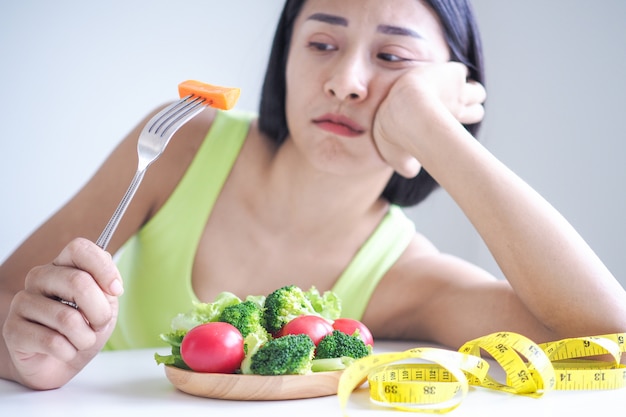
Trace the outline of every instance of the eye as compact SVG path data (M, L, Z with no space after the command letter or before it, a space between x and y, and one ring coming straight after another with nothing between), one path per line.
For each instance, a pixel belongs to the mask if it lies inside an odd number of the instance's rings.
M410 61L410 60L391 53L379 53L378 55L377 53L377 58L388 62L403 62Z
M330 44L322 42L308 42L308 47L316 51L323 52L331 51L336 50L336 47Z

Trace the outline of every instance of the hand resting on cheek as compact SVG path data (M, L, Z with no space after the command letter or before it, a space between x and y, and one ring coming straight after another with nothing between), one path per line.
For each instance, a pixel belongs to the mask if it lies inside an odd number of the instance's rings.
M486 97L486 91L480 83L467 79L467 67L457 62L421 65L403 75L393 84L385 99L381 102L375 117L373 129L375 143L381 155L400 175L411 178L417 175L421 167L416 154L422 143L432 137L432 129L444 127L452 129L464 124L471 124L481 122L484 116L483 104Z

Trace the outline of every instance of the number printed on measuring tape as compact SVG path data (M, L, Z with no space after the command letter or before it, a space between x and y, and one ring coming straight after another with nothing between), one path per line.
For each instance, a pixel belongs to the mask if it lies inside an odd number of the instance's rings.
M522 335L510 332L498 332L467 342L457 351L435 348L416 348L401 352L375 354L359 359L345 370L339 382L338 397L342 410L346 407L350 394L367 380L369 386L370 400L376 404L404 411L435 413L449 412L459 406L467 394L469 385L478 386L514 394L538 397L552 390L598 390L618 389L626 387L626 367L620 363L622 354L626 352L625 334L611 334L598 336L566 339L538 345ZM506 375L506 383L499 382L489 375L489 363L481 357L481 351L487 352L503 369ZM600 356L603 360L591 359Z

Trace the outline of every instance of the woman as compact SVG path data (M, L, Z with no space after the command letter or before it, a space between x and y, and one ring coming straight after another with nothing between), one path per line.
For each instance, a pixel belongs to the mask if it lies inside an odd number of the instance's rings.
M471 134L483 117L484 93L479 39L467 1L391 0L287 1L280 21L266 78L259 120L247 115L206 111L185 126L150 170L108 248L113 254L121 250L118 270L110 255L93 244L119 199L96 204L99 195L122 196L135 168L135 143L144 120L117 148L87 185L19 248L0 268L3 324L0 375L36 389L57 388L73 378L106 343L112 348L155 346L157 334L166 329L173 314L186 310L194 299L209 301L225 289L241 296L266 293L285 284L335 290L344 300L346 314L363 320L376 337L428 340L455 347L470 339L500 330L517 331L539 342L574 336L626 331L626 293L584 241L554 209L479 144ZM425 237L417 233L396 206L417 204L435 188L435 181L448 191L478 230L508 279L501 282L475 266L439 252ZM57 301L57 297L78 303L79 311Z

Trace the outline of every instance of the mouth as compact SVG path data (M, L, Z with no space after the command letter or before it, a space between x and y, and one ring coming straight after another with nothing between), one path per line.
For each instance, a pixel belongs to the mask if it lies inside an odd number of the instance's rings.
M362 135L366 130L348 117L336 114L326 114L313 120L313 123L322 129L338 135L349 137L354 137Z

